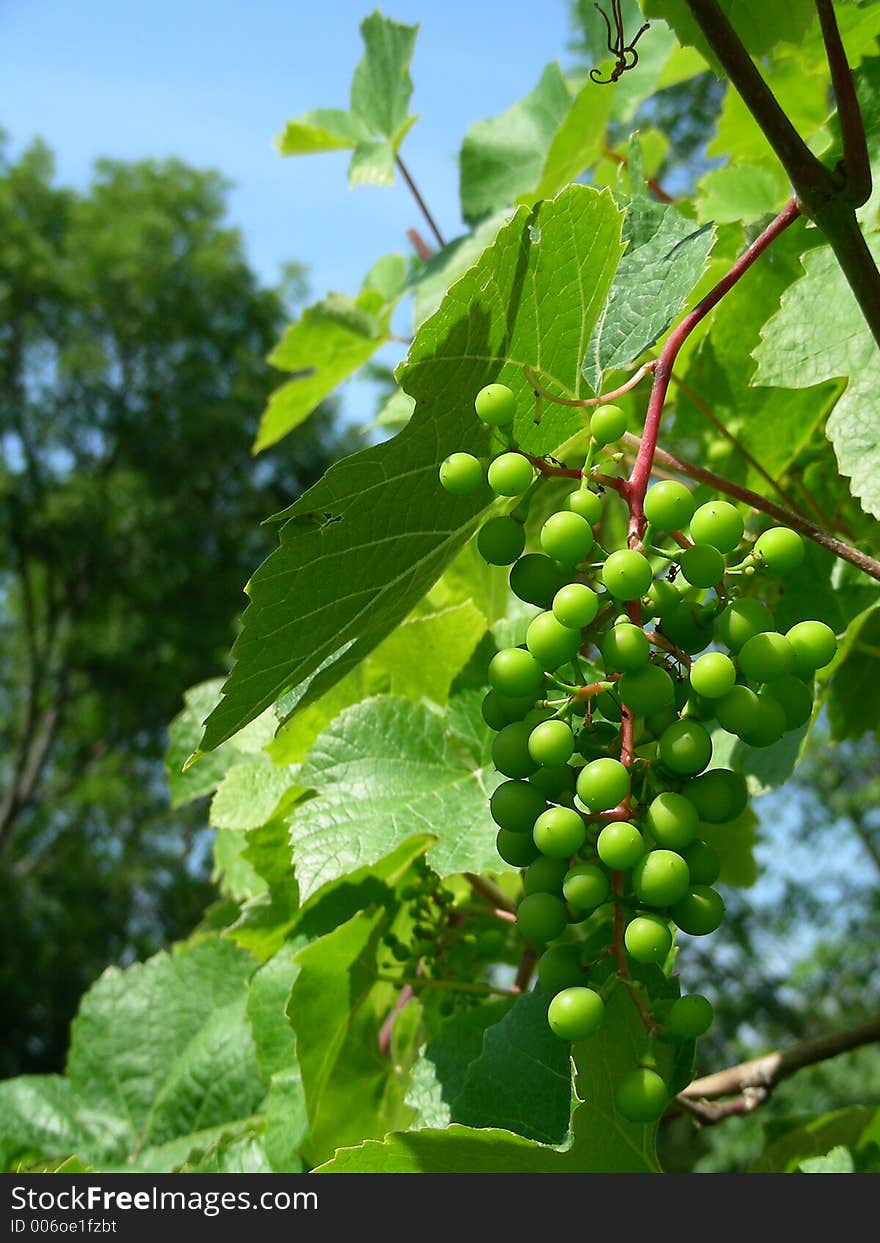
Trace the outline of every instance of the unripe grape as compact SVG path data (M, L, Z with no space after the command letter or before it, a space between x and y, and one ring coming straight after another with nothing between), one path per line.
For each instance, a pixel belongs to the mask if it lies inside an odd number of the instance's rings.
M664 849L655 849L644 855L634 867L632 879L634 891L641 902L654 907L667 907L684 897L690 888L690 876L687 864L679 853Z
M534 700L544 681L544 672L541 666L529 652L520 648L507 648L497 652L488 665L488 679L491 687L500 694L512 699L523 699L530 697Z
M696 806L680 794L666 791L656 796L648 808L646 819L647 828L658 845L673 850L678 850L689 845L696 838L699 827L699 817Z
M528 895L522 899L517 908L517 924L522 935L529 940L542 944L557 938L564 932L568 924L568 916L564 901L548 893L539 892Z
M713 700L723 697L732 689L736 681L736 669L729 657L722 653L712 652L701 656L692 664L689 675L691 687L701 696Z
M765 691L761 691L757 697L757 708L747 728L739 734L742 740L752 747L767 747L778 741L787 730L786 714L782 705Z
M542 608L548 608L555 595L566 582L566 575L563 569L550 558L543 554L530 553L522 556L512 565L509 574L509 584L512 591L519 599Z
M678 719L678 713L674 705L670 706L657 712L649 714L644 718L644 724L649 733L655 737L659 737L669 725Z
M622 716L619 702L610 691L604 691L593 697L594 714L599 713L606 721L620 723Z
M645 964L653 963L660 964L665 960L672 946L672 934L666 921L653 913L640 912L627 924L624 935L624 943L627 951L635 961Z
M493 731L498 732L506 725L524 717L534 703L534 696L515 699L501 694L494 689L490 689L482 701L481 710L484 721Z
M591 624L599 611L599 596L586 585L581 583L571 583L560 588L553 597L552 608L553 614L562 625L574 630L579 631Z
M717 891L703 885L694 885L686 896L673 906L670 913L677 926L685 933L695 936L707 935L715 931L723 921L725 910L723 901Z
M724 560L720 552L709 544L695 544L680 555L678 560L683 578L694 587L707 588L716 585L723 575L725 567Z
M666 1027L669 1032L684 1039L696 1039L703 1035L711 1027L714 1017L714 1012L711 1004L704 996L697 994L681 996L673 1003L667 1018Z
M763 533L756 541L754 547L754 555L761 564L776 574L785 575L797 568L804 561L805 551L803 541L798 533L786 527L773 527Z
M713 639L713 630L711 621L702 620L694 605L686 601L680 601L677 607L663 614L660 620L660 630L674 644L686 653L693 655L705 649Z
M578 986L583 979L580 957L580 947L575 945L555 945L548 948L538 960L537 971L539 983L547 992L555 994L568 988Z
M748 797L746 782L742 775L727 769L720 768L704 772L688 783L683 792L696 809L700 819L709 823L724 823L736 819L746 808Z
M548 808L542 793L527 781L511 780L502 783L495 789L490 800L490 812L497 825L509 832L531 834L536 820Z
M619 805L628 796L630 789L630 777L628 768L619 761L607 756L588 763L579 773L577 779L577 794L581 801L593 812L609 810Z
M580 646L581 638L580 632L565 626L557 619L553 613L548 611L540 614L529 623L526 634L526 643L529 651L545 670L554 670L570 661L576 654Z
M713 748L711 737L702 725L697 721L679 720L668 727L660 737L658 745L659 758L666 768L679 776L693 776L705 769L710 762Z
M550 893L556 896L563 895L563 882L568 870L568 860L551 858L543 855L530 864L524 874L523 881L525 895L540 892Z
M580 911L592 911L606 901L610 892L610 882L605 872L594 864L586 863L578 863L565 874L562 886L564 896L569 905Z
M512 833L504 829L499 829L496 839L496 850L501 859L513 867L522 868L527 867L540 857L540 852L530 834Z
M739 667L744 676L751 681L762 683L782 677L792 672L795 664L795 652L786 638L780 634L773 632L762 632L747 640L740 650L738 657Z
M490 383L479 391L475 399L475 410L481 421L490 426L502 426L511 422L514 418L516 407L516 400L513 393L507 386L500 383Z
M736 652L751 638L759 633L771 631L775 628L773 616L767 606L758 601L746 597L732 601L718 617L718 629L721 639L731 651Z
M487 477L489 485L498 496L513 497L524 494L534 481L535 476L533 466L522 454L515 452L508 452L502 454L491 462L488 468Z
M600 833L597 842L597 851L603 863L614 871L624 871L634 867L643 856L645 849L645 841L634 824L626 821L618 821L606 825Z
M770 682L760 694L776 700L782 708L786 719L786 731L797 729L811 719L813 708L813 697L810 687L794 674Z
M591 526L595 525L600 519L602 515L602 502L600 496L586 488L579 488L568 496L566 504L569 509L585 519Z
M820 621L813 620L797 623L787 632L786 637L795 654L795 672L804 677L812 675L815 670L821 669L831 662L837 651L837 640L831 628Z
M681 596L674 584L665 579L657 579L651 585L644 597L643 604L646 616L657 617L661 618L681 605L682 601Z
M531 731L529 725L524 722L516 722L504 727L495 737L492 747L492 758L496 769L504 775L513 779L527 777L537 769L537 765L530 755L528 749L528 741Z
M547 767L539 767L527 780L538 789L547 797L554 801L563 801L570 802L574 794L575 788L576 772L569 764L564 764Z
M441 464L439 470L439 479L442 487L452 495L461 496L474 492L483 483L483 470L480 461L469 453L457 452L448 456Z
M627 415L620 407L608 404L596 408L590 418L589 432L594 441L601 446L605 446L619 439L627 429Z
M566 764L574 749L574 739L570 726L562 720L546 720L535 727L529 738L528 746L531 756L539 765L552 767Z
M645 516L653 526L662 531L677 531L682 529L690 520L694 512L694 501L691 491L684 485L674 480L664 480L653 485L646 494L644 505Z
M707 843L701 839L697 839L682 851L682 855L686 862L690 873L691 883L695 885L713 885L718 878L721 870L721 861L716 851Z
M477 547L480 555L488 564L500 566L512 564L522 554L525 543L524 526L509 516L498 516L488 519L477 533Z
M709 544L722 554L732 552L741 542L744 532L744 525L742 517L733 505L723 501L712 501L699 507L694 514L690 524L690 537L695 544Z
M540 532L540 541L545 554L565 565L575 565L586 557L593 547L593 533L589 522L578 514L571 511L557 511L547 519Z
M650 1069L641 1067L627 1073L620 1081L615 1092L615 1104L618 1111L626 1120L636 1123L650 1123L658 1120L664 1113L669 1103L669 1094L665 1083L658 1073Z
M644 595L652 584L653 572L649 561L639 553L631 549L622 549L610 554L604 564L602 571L602 581L607 590L617 599L623 601L635 600Z
M717 701L716 716L722 727L729 732L741 736L749 730L759 713L758 696L754 691L744 685L736 685L729 693Z
M622 702L637 716L649 716L675 704L675 689L673 681L665 670L653 664L649 664L640 669L623 675L618 685L618 691Z
M555 1034L561 1039L572 1042L588 1038L598 1030L602 1023L604 1015L604 1004L598 993L591 989L583 987L573 987L565 989L553 998L548 1008L548 1023Z
M647 637L641 627L628 622L615 624L607 633L601 645L601 649L606 671L626 673L640 669L648 662L650 655L650 645Z
M586 840L586 828L583 820L579 813L571 808L559 806L551 808L540 815L534 824L533 837L535 843L542 853L552 858L567 859L577 852Z

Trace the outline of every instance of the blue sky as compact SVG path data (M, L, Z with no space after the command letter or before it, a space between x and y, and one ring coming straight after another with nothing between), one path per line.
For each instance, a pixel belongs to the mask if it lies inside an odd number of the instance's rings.
M272 143L286 119L315 106L346 106L351 73L362 52L358 23L374 6L371 0L286 0L0 0L0 121L16 148L40 134L56 152L59 180L80 186L88 181L91 162L101 154L122 158L178 156L196 165L216 167L236 183L230 198L230 220L242 229L251 261L265 281L275 282L285 260L307 261L315 297L330 289L354 292L371 261L390 250L406 250L405 228L423 223L404 186L348 190L345 153L281 160ZM569 30L566 0L536 6L532 1L396 0L382 10L392 18L421 26L413 64L413 110L422 117L407 139L404 155L447 237L459 227L456 154L463 134L472 121L500 112L533 87L545 62L565 57ZM345 406L350 417L369 419L373 413L366 389L348 389Z

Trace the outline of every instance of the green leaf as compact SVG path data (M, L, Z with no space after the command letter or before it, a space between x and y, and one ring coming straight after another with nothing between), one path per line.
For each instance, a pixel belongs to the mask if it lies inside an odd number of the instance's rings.
M517 203L532 204L540 199L551 198L584 173L604 152L606 144L606 132L615 92L603 90L588 80L570 103L567 111L553 137L539 179L533 189L518 196Z
M309 1122L309 1156L312 1163L326 1160L336 1147L383 1134L408 1123L413 1113L403 1104L403 1086L379 1048L379 1033L395 1001L395 986L377 981L376 953L389 916L382 908L373 913L363 912L300 952L297 960L301 970L291 993L288 1012L297 1035L297 1047Z
M789 0L783 5L768 5L765 0L719 0L720 7L732 24L739 38L754 57L770 51L779 42L795 42L807 32L815 16L812 0ZM721 71L685 0L645 0L643 6L646 17L662 17L673 27L681 43L696 47L721 77Z
M847 636L846 656L835 669L828 698L829 716L833 738L837 741L859 737L880 728L880 610L874 608L859 618Z
M308 1142L308 1120L301 1075L298 1067L292 1070L278 1073L273 1077L266 1104L265 1147L272 1169L277 1172L305 1172L306 1165L301 1154Z
M409 421L413 413L415 405L414 400L400 389L395 389L383 404L370 428L381 428L391 434L395 434L403 428Z
M699 834L718 854L721 864L719 882L724 885L747 888L755 884L758 878L758 870L754 852L756 841L756 830L759 820L752 808L748 807L736 820L721 825L701 824Z
M296 1070L296 1040L286 1012L291 989L300 971L289 949L283 949L262 965L252 978L247 1001L247 1013L254 1039L256 1060L266 1084L276 1074Z
M409 68L418 31L418 25L407 26L386 18L377 10L362 22L360 28L365 47L364 55L354 71L351 88L350 106L352 114L364 123L372 134L393 138L407 121L412 87Z
M344 459L282 516L281 547L255 572L247 588L251 599L234 652L237 662L224 688L224 699L208 721L203 747L209 751L294 687L304 708L345 675L407 615L471 535L489 496L451 498L436 483L437 466L452 450L487 452L489 435L473 416L473 398L482 386L495 378L512 386L523 403L515 432L527 452L550 452L582 426L578 413L558 406L548 411L539 428L532 423L533 399L521 366L537 367L542 382L569 396L580 394L582 353L604 304L620 254L619 214L608 194L575 185L552 201L519 211L473 268L451 287L439 311L420 328L398 381L418 402L411 422L392 440Z
M335 388L363 365L388 338L391 308L386 306L377 291L369 290L369 298L362 294L356 299L335 293L305 310L299 320L288 327L281 341L268 359L271 364L283 370L296 373L292 379L274 392L263 414L253 452L259 452L275 443L304 421Z
M855 1173L855 1167L852 1154L847 1148L841 1146L835 1146L824 1156L806 1159L800 1162L798 1168L800 1172L809 1174L824 1173L832 1174Z
M183 1165L179 1167L179 1172L190 1174L233 1174L238 1173L263 1174L272 1173L272 1167L267 1157L265 1141L261 1127L251 1125L236 1134L226 1134L203 1149L196 1149L190 1153Z
M556 1151L502 1130L494 1129L473 1129L455 1124L440 1130L426 1129L388 1135L382 1142L369 1140L356 1147L340 1148L332 1159L313 1170L315 1174L390 1173L513 1173L528 1174L569 1172Z
M69 1080L59 1075L27 1075L3 1081L0 1085L0 1170L11 1170L22 1164L30 1165L40 1160L57 1160L74 1151L95 1151L95 1140L86 1130Z
M781 209L790 194L790 187L784 172L775 165L738 164L716 169L705 175L698 184L697 213L700 221L711 221L717 224L755 221L767 214Z
M276 766L264 752L236 763L226 772L213 797L210 810L210 824L216 828L238 830L257 828L274 817L301 792L296 782L296 770L289 766Z
M451 734L447 720L423 706L401 699L382 696L347 709L317 740L300 774L300 782L318 792L316 797L306 801L293 817L291 828L297 877L304 897L355 868L375 863L392 848L418 833L432 833L438 840L429 852L431 864L441 875L498 867L494 844L496 829L487 809L488 789L497 779L480 766L483 755Z
M857 1155L862 1147L876 1142L880 1133L880 1112L874 1107L855 1106L802 1121L794 1118L782 1135L768 1143L764 1152L750 1168L751 1173L777 1173L796 1172L805 1160L824 1157L836 1148L843 1147Z
M487 626L486 619L469 600L441 611L411 617L388 636L372 656L371 663L375 669L387 671L390 692L395 695L429 699L438 705L446 702L452 681L469 659L485 633Z
M546 66L535 89L499 117L474 123L463 140L460 156L460 190L462 217L473 225L490 214L513 203L517 195L529 192L540 183L554 138L570 107L571 98L558 64L554 62Z
M703 271L714 241L714 232L707 226L697 228L672 206L659 204L640 192L631 202L624 221L623 236L628 245L619 266L605 310L593 334L584 363L584 375L593 392L600 392L604 372L625 366L657 341L682 309Z
M512 217L512 209L507 208L487 218L469 233L452 240L426 262L414 286L414 323L419 326L438 310L452 283L478 262L485 250L493 244L502 226L509 223Z
M299 891L294 872L287 824L278 820L245 832L245 845L240 855L241 863L246 864L260 883L247 895L238 918L227 930L227 934L239 945L251 951L262 962L278 952L295 921L299 910Z
M850 479L850 489L867 512L880 517L880 417L873 399L880 382L880 361L875 341L829 247L823 247L804 256L805 275L783 295L780 309L766 324L755 356L759 364L752 383L803 389L832 378L848 378L849 383L827 423L827 434L833 445L841 473ZM873 256L880 256L880 240L876 236L868 241Z
M358 143L352 154L348 169L349 183L353 188L360 184L388 187L394 183L394 151L390 142L384 139L369 139Z
M570 1049L552 1033L547 1021L547 1008L552 997L538 987L518 999L499 1023L485 1030L481 1055L471 1065L461 1092L454 1101L453 1112L456 1121L477 1127L498 1127L547 1144L561 1144L568 1134L572 1099Z
M315 109L289 121L277 141L282 156L296 156L352 148L369 136L369 132L361 119L345 111L337 109Z
M510 1009L512 1002L506 999L495 999L456 1013L444 1020L429 1040L414 1068L406 1100L417 1112L419 1127L444 1126L457 1119L453 1109L464 1087L470 1066L481 1055L485 1030L499 1022Z

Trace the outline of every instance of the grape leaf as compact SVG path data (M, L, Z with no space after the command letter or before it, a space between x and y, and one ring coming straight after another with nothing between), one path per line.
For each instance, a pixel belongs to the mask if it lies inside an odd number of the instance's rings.
M296 1068L296 1045L294 1033L287 1018L286 1009L291 990L300 970L289 949L282 949L257 970L251 980L247 1002L247 1014L253 1035L256 1060L266 1084L277 1073L290 1071Z
M463 141L460 156L460 190L462 217L470 224L475 224L485 217L513 203L517 195L528 192L539 183L553 140L569 109L571 98L558 64L554 62L546 66L535 89L498 117L477 122L468 131Z
M496 829L487 809L488 789L497 779L481 765L486 762L471 740L452 735L448 720L425 707L399 698L379 697L345 710L315 742L298 779L318 793L299 807L290 824L297 877L304 897L353 869L376 862L392 848L420 831L435 834L437 842L428 853L432 866L442 875L498 867L494 843Z
M512 1002L508 999L493 1000L454 1014L440 1024L439 1029L431 1036L414 1068L406 1100L418 1113L417 1125L421 1127L444 1126L455 1120L454 1106L464 1087L470 1065L481 1056L485 1030L497 1024L510 1009Z
M812 1174L821 1173L839 1174L856 1172L852 1153L846 1148L842 1146L835 1146L826 1155L802 1160L798 1166L799 1172Z
M75 1151L95 1151L95 1142L86 1129L69 1079L60 1075L24 1075L0 1082L0 1169L8 1170L25 1162L33 1165L38 1159L53 1160Z
M419 326L439 309L447 291L453 282L477 262L487 247L493 244L501 227L512 219L512 209L508 207L488 217L469 233L454 239L427 261L413 287L414 307L413 314L415 326Z
M387 637L370 659L374 669L387 671L390 692L395 695L429 699L438 705L446 702L453 679L467 662L486 631L486 617L467 599L462 603L437 612L412 616Z
M787 177L781 169L771 164L737 164L710 171L698 182L697 212L699 221L719 223L751 222L769 213L779 211L791 194Z
M272 1169L277 1172L305 1172L306 1164L301 1154L308 1142L308 1121L301 1075L298 1068L276 1074L272 1080L266 1102L265 1147Z
M719 0L720 7L730 21L740 39L752 55L759 56L769 51L779 42L795 42L807 32L814 19L813 0L788 0L781 5L767 4L765 0ZM682 44L695 46L720 76L722 72L685 0L645 0L643 6L646 17L662 17L672 26Z
M790 1125L782 1134L769 1142L764 1152L752 1165L749 1172L762 1173L776 1173L795 1172L804 1160L826 1156L833 1148L844 1146L855 1155L880 1139L880 1113L877 1109L863 1106L853 1106L846 1109L803 1120L801 1125Z
M275 765L265 752L242 760L230 767L215 792L210 809L210 824L216 828L238 830L257 828L274 817L301 792L296 783L296 771L293 767Z
M803 389L832 378L849 378L847 388L828 420L826 432L834 447L841 473L850 479L850 489L867 512L880 517L880 417L873 399L880 383L880 357L873 337L829 247L822 247L804 256L805 275L783 294L780 309L765 325L755 357L759 365L751 383ZM874 237L867 241L873 255L880 256L880 238Z
M314 109L288 122L277 142L281 155L286 156L304 155L352 148L369 137L369 130L362 120L343 110L335 109Z
M587 170L605 151L607 126L616 92L598 90L595 83L588 80L572 100L551 141L539 178L534 187L516 197L516 203L532 204L540 199L553 197Z
M568 396L580 394L582 354L606 298L620 255L620 216L609 195L575 185L551 201L517 213L474 267L451 287L439 311L420 328L398 380L417 401L415 415L396 438L340 461L282 517L281 545L253 575L247 588L251 599L234 652L237 662L224 688L224 698L209 718L202 746L209 751L295 686L300 706L306 706L347 673L406 616L470 536L489 496L451 498L435 482L439 461L456 449L486 453L489 436L473 416L473 395L495 378L512 386L524 404L517 422L517 439L531 452L550 452L582 425L578 413L556 405L535 428L531 415L533 399L522 369L524 362L538 368L542 381Z
M267 1174L273 1171L267 1156L262 1124L247 1126L237 1133L227 1133L205 1148L196 1148L188 1155L186 1161L173 1172L192 1174L234 1174L238 1173Z

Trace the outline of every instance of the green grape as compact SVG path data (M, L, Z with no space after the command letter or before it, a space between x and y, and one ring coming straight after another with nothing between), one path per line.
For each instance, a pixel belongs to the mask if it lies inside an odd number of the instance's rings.
M587 488L582 487L571 493L566 500L566 504L569 509L585 519L591 526L595 525L600 519L602 515L602 500L598 495Z
M505 385L498 383L490 383L479 391L475 399L475 410L481 421L490 426L496 427L506 425L513 420L516 408L516 400L512 391Z
M527 867L540 857L540 851L529 834L512 833L504 829L499 829L496 839L496 850L500 857L507 863L513 867L522 868Z
M533 830L533 840L543 854L556 859L567 859L577 852L586 840L586 827L580 814L574 809L560 806L551 808L541 814L535 822Z
M500 784L493 793L490 800L490 812L497 825L509 832L531 834L536 820L547 808L547 803L541 792L528 782L517 780L509 780Z
M674 706L670 706L657 712L649 714L645 717L644 722L645 727L655 738L662 734L668 726L678 719L678 713Z
M574 794L576 774L575 770L568 764L562 764L549 767L541 767L528 777L529 783L533 785L549 798L555 801L570 801Z
M762 632L747 640L740 650L738 656L739 667L743 675L751 681L763 683L785 676L793 671L795 662L795 652L785 637L775 632Z
M602 581L607 590L617 599L623 601L635 600L644 595L650 587L653 579L653 572L649 561L639 553L631 549L621 549L609 555L602 569Z
M810 688L798 676L790 675L770 682L760 694L776 700L782 708L786 719L786 732L798 728L811 719L813 708L813 696Z
M632 875L633 888L639 900L649 906L662 907L670 906L685 896L690 886L690 876L687 864L679 853L665 849L654 849L645 854L636 865Z
M509 575L509 584L512 591L519 599L542 608L548 608L557 592L564 586L567 577L563 569L550 558L542 554L530 553L521 557L512 565Z
M549 719L553 716L553 709L548 706L533 705L532 707L522 718L532 731L539 724Z
M563 892L563 883L568 871L568 861L564 859L556 859L542 855L529 866L523 875L523 885L525 894L544 892L560 896Z
M491 688L483 699L481 707L481 713L486 724L497 733L506 725L523 718L533 705L534 701L534 696L526 698L512 699Z
M496 769L504 775L513 779L527 777L538 767L529 754L528 741L531 731L529 725L525 721L513 723L504 727L494 738L492 748L492 758Z
M580 863L569 869L564 878L562 888L564 896L569 905L580 911L592 911L606 901L610 892L610 882L605 872L594 864L588 863Z
M461 496L474 492L483 482L483 469L479 460L470 454L463 452L457 452L448 456L441 464L439 470L439 478L441 486L452 495Z
M697 1039L708 1031L714 1019L714 1013L712 1005L704 996L697 994L681 996L675 1001L670 1009L666 1023L667 1030L674 1035L686 1039Z
M693 604L682 600L677 607L666 612L660 619L660 630L677 647L692 656L706 648L713 638L712 622L703 620Z
M498 516L488 519L480 529L477 535L477 546L480 556L490 565L504 566L512 564L523 552L525 541L524 526L509 516Z
M751 638L760 633L774 630L774 617L765 604L747 597L732 601L724 610L718 620L718 631L721 639L731 651L736 652Z
M548 893L539 892L528 895L522 899L517 908L517 924L522 935L529 940L541 944L557 939L564 932L568 925L568 916L564 901Z
M619 723L622 718L622 714L619 702L610 691L604 691L593 697L593 706L595 711L601 714L607 722Z
M607 633L601 645L601 649L606 671L623 673L635 671L647 664L650 656L650 644L642 628L628 622L616 623Z
M687 848L682 851L682 855L688 867L692 884L711 885L718 879L721 869L721 861L716 851L706 842L701 839L696 839Z
M550 611L541 613L530 622L526 634L526 644L530 653L544 669L552 671L569 662L577 653L581 643L581 632L565 626Z
M686 486L676 481L664 480L653 485L647 493L644 502L644 510L647 520L660 531L679 531L691 520L695 506L692 494Z
M797 568L804 561L805 551L803 541L798 533L786 527L773 527L763 533L756 541L754 547L754 555L761 564L776 574L785 575Z
M538 960L537 973L539 982L546 991L553 994L561 992L565 989L579 985L583 979L580 947L576 945L555 945L548 948Z
M624 433L627 427L627 417L625 411L616 405L602 405L595 409L590 418L589 433L598 446L604 446L618 440Z
M746 744L758 748L769 746L778 741L787 730L787 720L784 708L778 701L762 690L757 697L757 708L747 728L739 735Z
M556 512L547 519L540 532L540 541L545 554L565 565L575 565L586 557L591 550L594 542L592 529L588 521L580 515L569 510Z
M607 757L592 761L580 770L577 779L577 794L581 801L593 812L608 810L618 806L628 796L630 789L630 776L628 768L616 759Z
M676 925L685 933L695 936L707 935L715 931L723 921L725 910L723 901L717 892L706 885L693 885L688 894L673 906L670 913Z
M601 720L594 716L592 721L584 726L576 740L576 746L579 754L586 759L591 760L607 756L607 752L617 740L619 732L617 728L609 722Z
M707 767L711 759L713 747L711 737L703 726L697 721L684 719L675 722L666 729L659 739L658 748L659 758L666 768L680 776L694 776Z
M553 614L562 625L574 630L579 631L593 622L599 610L599 596L586 585L579 583L570 583L560 588L553 597L552 608Z
M522 454L515 452L505 452L490 463L487 473L487 479L490 487L498 496L513 497L524 494L534 481L535 476L533 466Z
M703 773L688 783L683 793L696 809L700 819L709 823L723 823L736 819L745 810L748 800L747 786L743 776L728 769L718 768Z
M544 671L531 654L521 648L507 648L500 651L491 659L488 669L488 679L491 687L501 695L516 700L531 698L533 703L544 681Z
M636 671L624 674L618 685L618 692L623 703L637 716L649 716L675 704L675 687L672 679L665 670L653 664L649 664Z
M678 560L683 578L694 587L707 588L716 585L723 575L725 567L722 555L711 545L703 544L692 546L679 555Z
M824 668L834 657L837 651L837 640L832 629L823 622L814 620L797 623L787 632L786 637L794 652L796 673L803 677L811 677L815 670Z
M661 618L679 607L682 602L681 596L674 584L665 579L657 579L652 584L643 598L643 605L646 616Z
M570 987L556 994L550 1003L547 1015L549 1024L555 1035L566 1041L573 1042L588 1038L598 1030L602 1023L604 1015L604 1004L598 993L591 989L583 987Z
M711 652L701 656L692 664L689 675L691 686L697 694L707 699L713 700L723 697L732 689L736 681L736 669L732 660L723 653Z
M722 554L730 553L741 543L744 532L744 525L742 517L733 505L723 501L714 501L700 506L694 514L690 524L690 537L695 544L709 544Z
M635 961L644 964L664 962L672 946L672 934L666 921L653 913L640 912L627 924L624 934L624 943L627 951Z
M600 833L597 842L597 851L602 862L614 871L625 871L635 866L642 857L645 850L645 841L635 825L627 821L617 821L606 825Z
M684 707L683 715L705 723L713 720L715 716L715 702L691 690L687 697Z
M759 711L758 696L754 691L744 685L736 685L729 693L717 701L716 714L718 721L724 729L731 733L741 736L748 731Z
M574 738L570 726L562 720L546 720L535 727L530 736L528 744L530 754L539 765L554 767L566 764L574 751Z
M627 1073L620 1081L615 1092L615 1104L618 1111L627 1121L638 1123L649 1123L659 1120L669 1105L669 1095L665 1082L657 1072L648 1068L639 1067Z
M696 807L686 798L679 794L671 792L665 792L656 796L648 808L646 818L646 825L657 845L672 850L678 850L689 845L697 836L699 825L699 817Z

